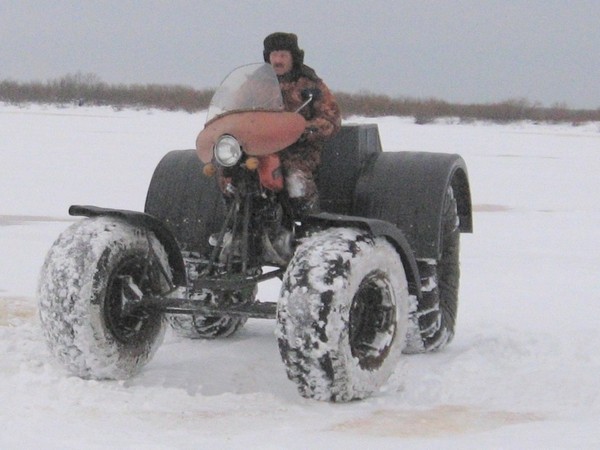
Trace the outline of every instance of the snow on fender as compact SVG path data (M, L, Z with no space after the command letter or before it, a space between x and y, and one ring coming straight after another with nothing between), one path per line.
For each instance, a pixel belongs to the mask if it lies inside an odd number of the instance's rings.
M388 379L396 367L405 344L408 325L409 297L405 272L397 252L387 240L357 229L333 228L315 234L303 240L297 249L284 276L278 308L276 333L282 358L286 366L288 377L295 382L301 395L319 400L343 402L367 397L378 390Z

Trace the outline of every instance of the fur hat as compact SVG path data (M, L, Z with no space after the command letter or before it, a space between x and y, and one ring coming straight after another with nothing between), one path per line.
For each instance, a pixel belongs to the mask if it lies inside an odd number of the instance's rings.
M297 35L292 33L276 32L267 36L264 40L264 49L263 54L265 62L270 62L269 57L271 52L279 50L287 50L291 52L295 68L299 68L302 66L304 57L304 51L298 47L298 42Z

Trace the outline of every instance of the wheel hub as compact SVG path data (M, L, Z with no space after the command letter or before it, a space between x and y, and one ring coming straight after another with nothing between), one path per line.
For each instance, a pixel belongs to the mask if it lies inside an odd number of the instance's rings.
M148 264L140 262L137 258L130 258L122 262L113 273L108 284L104 304L104 315L107 326L115 338L122 343L127 343L142 336L152 327L151 313L145 309L138 307L144 294L144 290L151 291L150 282L148 272L152 269Z
M383 362L388 353L395 334L396 326L395 300L393 296L391 287L385 274L375 271L364 278L353 300L350 315L349 329L351 352L353 356L359 360L360 366L364 369L373 370L379 367Z

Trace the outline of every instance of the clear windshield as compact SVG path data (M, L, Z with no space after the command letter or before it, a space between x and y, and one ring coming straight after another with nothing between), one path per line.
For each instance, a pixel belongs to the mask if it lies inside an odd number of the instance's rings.
M231 112L248 111L284 111L284 105L277 77L271 65L266 63L257 63L240 67L231 72L223 81L213 96L207 113L207 123L218 117Z

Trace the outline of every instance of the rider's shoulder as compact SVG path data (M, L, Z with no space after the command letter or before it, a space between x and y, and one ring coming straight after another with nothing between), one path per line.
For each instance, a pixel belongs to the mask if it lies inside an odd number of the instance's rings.
M312 81L317 82L321 81L321 80L316 73L314 69L308 66L303 64L300 69L299 74L300 78L301 77L307 78Z

